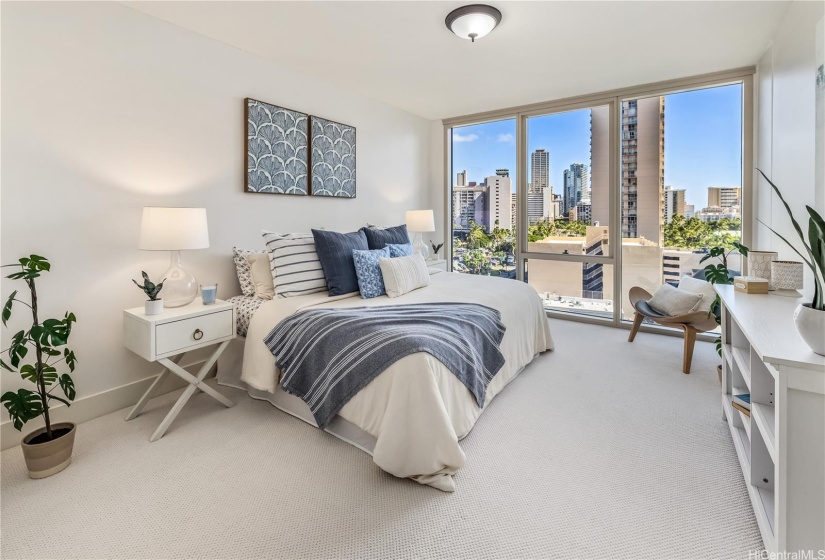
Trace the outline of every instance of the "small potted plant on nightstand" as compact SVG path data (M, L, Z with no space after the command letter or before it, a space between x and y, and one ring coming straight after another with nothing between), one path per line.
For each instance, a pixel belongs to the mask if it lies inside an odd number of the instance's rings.
M21 330L11 337L11 346L2 353L8 355L9 364L0 358L0 367L14 373L19 373L23 379L36 385L35 391L23 388L3 393L0 400L7 410L15 428L20 431L25 423L42 416L46 425L23 438L21 445L30 478L42 478L53 475L67 467L71 461L72 452L76 429L75 425L69 422L53 424L50 417L50 402L55 400L69 406L76 396L73 380L68 373L58 374L58 366L64 366L73 373L77 361L73 351L66 347L72 326L76 319L74 313L66 312L62 319L49 319L41 320L38 314L38 298L35 281L42 273L50 270L50 263L43 257L31 255L10 266L20 267L20 271L9 274L7 278L25 281L30 292L30 304L18 299L16 290L8 297L2 311L2 323L6 327L15 304L25 305L31 312L31 326L26 330ZM27 355L33 359L33 363L22 363ZM63 396L54 393L59 389Z
M143 286L139 284L133 278L133 282L146 294L149 299L145 303L145 315L153 315L160 314L163 310L163 299L157 297L163 286L165 279L156 285L149 279L148 274L144 271L142 271L142 275L144 282Z
M433 251L433 260L438 260L439 257L438 254L441 249L444 245L444 243L441 243L437 244L431 240L431 244Z

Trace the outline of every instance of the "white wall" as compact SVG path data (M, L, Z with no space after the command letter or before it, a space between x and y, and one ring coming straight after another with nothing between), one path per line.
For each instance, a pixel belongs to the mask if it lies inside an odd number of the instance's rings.
M3 264L34 252L50 258L54 270L38 281L42 313L55 316L69 309L79 317L70 345L80 358L75 376L79 400L69 411L59 410L56 417L79 419L131 404L159 369L124 349L121 343L121 309L142 305L144 297L131 282L143 270L159 276L169 263L167 253L140 252L136 247L142 206L203 206L208 209L211 249L183 252L184 264L200 281L218 281L220 298L240 293L231 259L232 246L261 247L260 230L307 231L312 227L351 231L369 222L387 225L402 223L406 209L431 207L431 122L182 29L114 3L2 3L2 8L2 240L0 246ZM357 200L244 194L244 101L247 96L357 126ZM3 392L25 385L5 371L0 377ZM17 434L3 425L3 447L10 446ZM22 286L3 279L2 296ZM12 327L23 328L21 306ZM9 329L3 329L3 349L8 345Z
M815 118L816 26L825 13L823 2L806 2L796 1L790 5L778 30L758 64L757 87L757 167L763 170L780 189L806 233L808 216L804 205L810 205L825 215L825 184L815 185ZM794 243L804 252L783 206L766 181L759 176L756 197L756 217ZM757 222L753 249L779 251L781 259L800 260L798 256L762 224ZM806 266L804 295L809 299L813 293L813 276Z

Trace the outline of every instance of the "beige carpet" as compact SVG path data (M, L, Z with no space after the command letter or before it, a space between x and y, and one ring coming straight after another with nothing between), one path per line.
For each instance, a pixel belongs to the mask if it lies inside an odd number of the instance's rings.
M227 410L206 395L195 395L163 439L152 444L147 440L168 409L174 394L154 400L139 419L124 423L125 410L79 426L73 464L61 474L41 481L27 480L19 447L2 453L2 558L292 558L305 557L550 558L743 558L762 546L728 429L721 419L713 345L698 343L692 375L681 374L681 339L642 333L632 345L626 342L627 331L553 320L557 350L539 358L495 400L463 443L468 463L456 476L457 492L448 494L382 473L368 455L241 392L224 388L220 389L240 404Z

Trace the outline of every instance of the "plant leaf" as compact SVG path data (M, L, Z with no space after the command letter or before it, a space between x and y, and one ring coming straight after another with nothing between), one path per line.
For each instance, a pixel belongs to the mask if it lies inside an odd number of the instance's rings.
M792 211L782 195L778 188L758 167L757 170L765 179L773 189L783 204L788 214L794 228L799 236L802 243L812 260L814 258L806 242L806 238L799 224L794 217ZM780 238L793 248L793 247L787 240L780 236ZM803 257L803 260L806 260L811 268L814 266ZM794 250L802 257L801 253L795 249Z
M66 363L72 373L76 367L77 359L73 351L67 349L64 350L64 355Z
M18 292L15 289L8 298L3 308L2 313L2 321L3 325L6 325L11 316L12 307L14 299Z
M808 267L814 270L814 267L812 263L802 255L802 253L793 246L787 239L765 223L761 220L757 220L783 241L799 256Z
M7 370L11 372L15 372L15 370L9 366L1 359L0 360L0 367Z
M59 381L60 386L67 398L71 401L75 400L76 392L75 387L72 378L68 374L64 374L60 376Z
M43 413L43 409L42 402L38 394L32 391L24 389L19 389L16 393L11 391L4 393L0 398L0 400L7 410L15 428L19 431L25 423L38 417Z

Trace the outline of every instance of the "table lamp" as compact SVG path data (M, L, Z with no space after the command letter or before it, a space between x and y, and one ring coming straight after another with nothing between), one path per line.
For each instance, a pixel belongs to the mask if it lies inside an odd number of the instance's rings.
M140 250L171 250L170 268L157 281L164 281L162 292L165 307L180 307L193 301L198 292L198 285L195 277L181 267L180 250L209 248L209 243L206 208L199 208L144 207L143 211L139 244Z
M413 244L413 250L421 255L426 260L429 256L429 250L423 240L422 232L434 232L435 230L433 209L427 210L418 210L406 211L405 220L408 230L416 234Z

